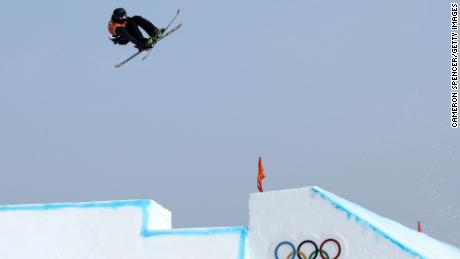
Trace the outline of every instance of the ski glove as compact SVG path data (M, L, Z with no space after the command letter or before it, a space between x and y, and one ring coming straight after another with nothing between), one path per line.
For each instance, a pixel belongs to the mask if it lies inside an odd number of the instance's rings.
M122 37L117 36L109 39L115 44L119 44L120 38Z

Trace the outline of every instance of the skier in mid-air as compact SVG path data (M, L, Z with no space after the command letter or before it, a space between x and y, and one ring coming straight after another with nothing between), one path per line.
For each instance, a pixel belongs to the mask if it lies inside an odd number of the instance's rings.
M113 35L111 39L114 44L126 45L131 41L139 51L145 50L151 48L156 42L161 35L165 31L164 27L159 29L149 21L142 17L137 15L132 17L128 17L126 12L124 8L116 8L113 12L108 27L109 32ZM141 31L140 31L139 27L143 29L149 36L149 38L145 38Z

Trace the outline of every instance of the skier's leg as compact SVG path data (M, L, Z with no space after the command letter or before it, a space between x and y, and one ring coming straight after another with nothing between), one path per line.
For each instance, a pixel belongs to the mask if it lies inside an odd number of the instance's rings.
M130 18L144 30L148 33L150 37L154 37L158 36L159 32L158 28L155 26L148 20L140 16L134 16Z
M148 41L144 38L144 36L140 30L138 24L137 24L135 19L129 18L126 25L126 30L134 37L139 41L144 42Z

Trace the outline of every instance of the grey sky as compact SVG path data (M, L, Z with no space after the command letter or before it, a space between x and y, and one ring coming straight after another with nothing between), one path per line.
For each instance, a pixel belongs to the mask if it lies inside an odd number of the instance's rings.
M410 0L404 1L233 0L103 1L84 0L74 1L36 1L14 0L3 4L0 76L0 204L151 198L173 211L173 227L247 225L247 194L256 191L257 157L263 156L266 173L265 190L272 190L317 185L378 213L414 228L420 218L427 234L460 247L459 131L449 128L449 97L449 1ZM148 61L134 60L120 70L112 66L134 52L132 47L115 46L108 40L107 23L112 9L124 6L130 15L141 14L159 26L166 24L177 8L181 8L182 29L157 46Z

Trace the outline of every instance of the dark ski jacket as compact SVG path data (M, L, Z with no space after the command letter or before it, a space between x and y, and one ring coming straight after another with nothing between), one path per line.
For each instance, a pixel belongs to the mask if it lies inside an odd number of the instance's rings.
M111 20L109 21L108 28L109 31L112 35L114 37L113 42L117 44L127 44L129 40L131 42L137 46L145 46L145 42L142 41L134 37L126 28L126 26L128 22L127 20L123 21L118 20L116 19L112 16ZM129 16L128 19L130 19Z

